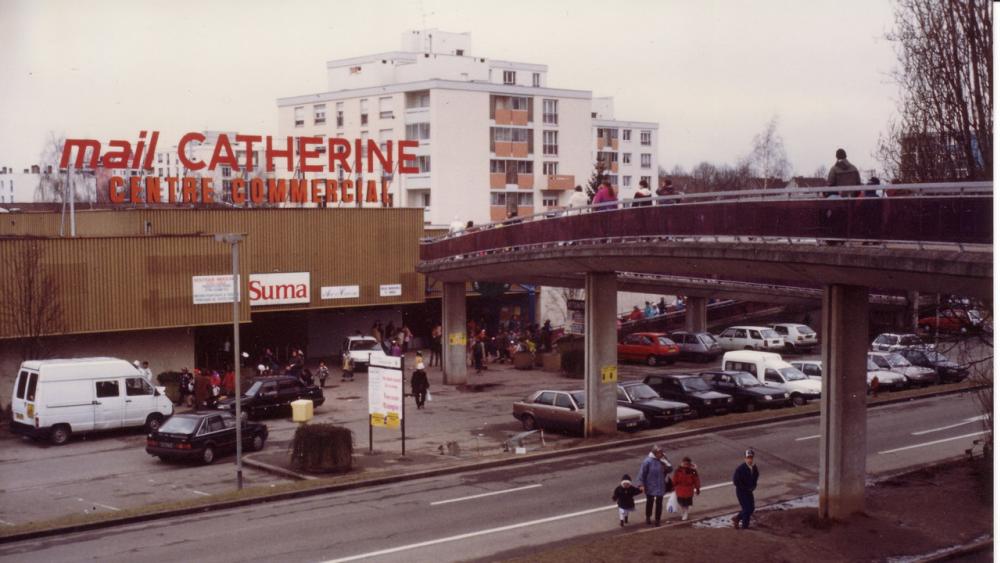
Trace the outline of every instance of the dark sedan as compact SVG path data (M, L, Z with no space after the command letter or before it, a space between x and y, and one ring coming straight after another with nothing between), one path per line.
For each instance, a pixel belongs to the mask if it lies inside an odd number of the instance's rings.
M703 372L699 375L715 390L732 396L736 407L749 412L759 408L791 406L790 394L779 387L762 385L759 380L749 373L740 371L719 370Z
M208 411L174 415L156 430L148 435L146 449L148 454L164 459L193 459L205 464L211 464L219 454L236 451L236 418L227 412ZM248 451L258 451L262 449L268 436L267 425L249 421L244 421L242 429L242 440L244 449Z
M629 382L618 385L617 394L617 404L621 406L641 411L651 425L664 425L674 422L678 422L692 416L693 412L689 405L684 403L662 399L650 386L640 382Z
M322 389L315 385L305 385L297 378L293 376L269 376L256 379L243 395L242 402L242 409L248 416L256 418L287 411L290 407L290 403L296 400L305 399L312 400L314 407L321 406L325 400ZM218 408L235 414L235 397L220 402Z
M908 361L915 366L931 368L936 370L938 380L942 382L949 381L960 381L968 376L969 370L967 366L963 366L951 360L945 356L933 350L921 349L906 349L898 352Z
M735 407L734 400L731 395L713 390L707 382L697 375L675 374L677 375L651 375L644 378L643 382L656 391L659 395L665 399L683 402L689 405L701 416L726 413Z

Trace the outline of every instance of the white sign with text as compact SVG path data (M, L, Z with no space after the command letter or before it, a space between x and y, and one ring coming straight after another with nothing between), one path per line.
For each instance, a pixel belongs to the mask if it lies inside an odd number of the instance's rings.
M356 285L350 285L346 286L325 286L321 287L321 299L325 300L334 299L358 298L360 295L360 286Z
M233 291L232 275L210 275L206 276L192 276L193 304L197 305L204 304L227 303L232 303ZM237 293L237 301L240 297Z
M401 284L384 284L380 286L380 296L383 297L397 296L401 296L402 292L402 288Z

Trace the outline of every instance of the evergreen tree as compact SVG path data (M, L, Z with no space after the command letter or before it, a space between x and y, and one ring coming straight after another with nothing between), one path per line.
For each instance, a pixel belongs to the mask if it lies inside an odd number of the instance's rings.
M606 165L604 161L598 160L595 164L594 171L585 188L585 190L588 196L588 201L592 202L594 197L598 190L601 184L606 178Z

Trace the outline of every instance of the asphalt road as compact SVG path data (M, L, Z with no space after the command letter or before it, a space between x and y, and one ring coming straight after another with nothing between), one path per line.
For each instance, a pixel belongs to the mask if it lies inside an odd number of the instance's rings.
M624 472L635 475L648 447L620 448L503 468L428 479L288 501L23 542L0 546L0 560L82 561L190 560L207 561L326 561L330 560L447 561L487 558L506 551L583 538L617 529L617 516L609 497ZM762 476L758 492L758 503L812 493L816 491L818 452L818 417L708 434L662 443L675 465L684 454L693 457L702 475L703 493L696 500L692 515L736 507L729 481L745 447L755 447ZM978 409L971 395L963 394L909 402L868 411L868 470L874 475L962 454L981 429Z

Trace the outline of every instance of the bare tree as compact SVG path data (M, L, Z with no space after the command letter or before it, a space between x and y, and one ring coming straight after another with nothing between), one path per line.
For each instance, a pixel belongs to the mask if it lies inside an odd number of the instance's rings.
M50 132L41 152L39 164L40 172L39 183L35 191L35 201L44 202L61 202L68 201L69 193L73 193L76 202L92 202L97 200L96 187L93 171L84 171L74 170L70 173L59 168L66 137Z
M993 133L992 102L992 57L993 51L992 2L981 0L896 0L895 29L886 37L895 43L899 67L893 75L900 89L899 116L891 119L879 142L877 156L895 181L910 183L919 182L992 179Z
M60 293L57 281L44 267L44 249L41 242L36 240L9 241L4 244L16 245L9 267L10 274L4 280L7 285L0 310L0 326L4 327L3 332L15 336L23 360L38 358L45 353L43 337L61 332L64 322L63 310L59 297Z
M784 145L783 139L778 132L779 117L775 115L769 119L762 131L754 136L751 151L745 160L755 178L755 183L759 183L756 187L763 189L770 187L780 187L784 185L783 180L790 174L791 168Z

